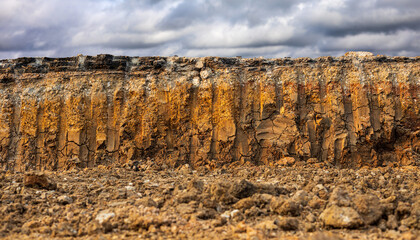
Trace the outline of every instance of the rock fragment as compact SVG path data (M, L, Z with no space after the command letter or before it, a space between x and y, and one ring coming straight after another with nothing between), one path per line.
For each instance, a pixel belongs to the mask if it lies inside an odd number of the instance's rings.
M108 210L104 210L100 212L99 212L96 217L95 220L99 222L101 224L105 221L106 221L115 216L115 213L107 211Z
M25 174L23 184L27 187L44 189L51 190L53 190L57 188L56 184L49 179L44 173L40 172L30 172Z
M366 224L370 225L375 223L379 221L381 218L383 214L383 209L380 203L380 201L378 197L372 194L365 194L361 195L357 195L354 199L354 202L355 208L357 211L361 216Z
M244 179L242 179L242 180L232 185L230 189L230 193L235 197L239 199L249 197L254 194L256 189L254 185L248 181Z
M335 205L340 206L347 207L351 206L352 202L353 202L352 199L346 190L342 187L336 187L332 192L329 198L329 205Z
M275 221L275 224L280 228L285 231L290 231L297 230L299 227L299 222L297 218L291 217L283 217L285 218L281 218Z
M63 204L61 205L65 205L73 203L73 199L70 197L66 195L63 195L57 198L58 203Z
M335 228L356 228L362 225L363 223L362 219L358 213L357 212L357 211L350 207L341 207L334 205L333 205L324 210L321 214L320 217L324 224Z
M301 204L297 201L293 199L286 199L283 197L279 197L273 199L270 204L270 209L275 212L281 215L286 216L299 216L302 209L302 208Z
M296 161L295 158L291 157L285 157L283 158L278 161L277 162L278 165L283 166L291 166L296 163L294 162Z

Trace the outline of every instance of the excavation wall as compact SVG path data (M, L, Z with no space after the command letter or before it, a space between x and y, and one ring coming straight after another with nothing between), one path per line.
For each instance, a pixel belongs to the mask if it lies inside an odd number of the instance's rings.
M420 109L419 98L420 58L392 57L349 54L339 58L326 57L316 58L252 59L211 57L201 58L159 57L120 57L105 55L64 58L23 58L0 61L0 163L2 168L23 171L30 169L62 169L71 166L88 167L123 164L131 160L143 161L148 158L157 163L172 166L188 163L192 166L208 164L214 166L236 163L270 164L284 157L294 157L297 161L324 162L346 167L377 166L388 163L407 165L420 163Z

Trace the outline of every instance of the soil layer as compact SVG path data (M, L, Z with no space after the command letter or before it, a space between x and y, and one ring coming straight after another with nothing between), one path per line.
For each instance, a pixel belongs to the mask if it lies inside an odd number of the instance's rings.
M108 239L265 239L273 238L294 239L414 239L420 234L420 193L419 168L414 166L352 169L341 169L322 163L295 162L293 166L243 166L232 168L224 167L216 170L200 167L194 170L187 164L175 169L164 166L158 166L151 162L135 162L120 168L100 166L92 169L75 168L71 170L59 172L0 172L0 239L40 239L63 238Z

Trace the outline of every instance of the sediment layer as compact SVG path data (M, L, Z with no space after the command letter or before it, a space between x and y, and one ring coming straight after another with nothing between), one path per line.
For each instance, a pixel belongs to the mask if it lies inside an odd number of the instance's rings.
M31 169L61 169L73 166L90 167L101 165L123 164L132 160L148 160L174 167L187 163L193 167L202 165L219 166L232 163L271 164L286 156L302 161L318 161L346 167L379 166L385 164L420 165L420 107L419 100L420 58L375 56L350 53L342 57L264 59L223 58L219 57L192 58L178 57L130 57L105 55L62 58L23 58L0 61L0 160L2 168L23 171Z

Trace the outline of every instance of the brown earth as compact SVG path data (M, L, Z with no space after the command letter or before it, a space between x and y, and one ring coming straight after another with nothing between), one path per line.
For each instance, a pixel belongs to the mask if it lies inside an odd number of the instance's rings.
M91 169L75 168L69 171L53 172L47 171L22 173L0 172L0 239L41 239L60 238L115 239L260 239L277 238L290 239L416 239L420 233L420 172L418 167L388 167L353 169L341 169L321 163L313 164L297 161L293 167L273 166L224 167L213 171L203 166L193 171L187 164L176 169L159 166L152 162L131 163L123 168L101 166Z
M105 55L62 58L23 58L0 61L0 238L13 239L84 238L91 239L149 238L210 239L258 239L275 238L308 239L415 239L420 233L420 168L420 57L391 57L352 52L340 57L262 59L223 58L217 57L194 58L174 57L130 57Z
M217 167L235 162L269 165L285 157L307 161L311 159L343 167L380 166L391 164L420 165L420 57L388 57L361 52L338 57L262 59L225 58L217 57L192 58L178 57L130 57L105 55L62 58L23 58L0 61L0 167L5 170L27 171L33 169L61 170L77 166L82 168L125 163L131 160L150 159L175 168L187 163L194 167L212 164Z

